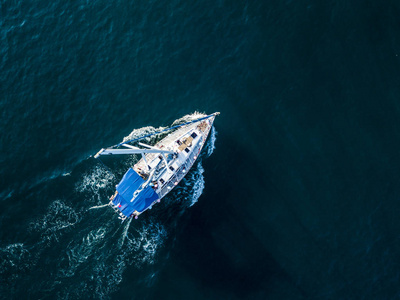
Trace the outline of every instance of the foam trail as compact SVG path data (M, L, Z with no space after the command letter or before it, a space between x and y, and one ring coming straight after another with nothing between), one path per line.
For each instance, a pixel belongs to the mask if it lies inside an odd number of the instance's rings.
M159 131L161 131L167 128L168 127L160 127L156 128L152 126L148 126L146 127L141 128L137 129L134 129L128 136L124 137L122 142L124 142L138 138L144 136L151 134L153 134ZM149 142L153 139L157 137L158 135L155 136L147 137L143 139L144 141Z
M214 126L212 126L209 138L209 142L207 146L207 157L208 157L212 154L215 149L215 145L217 133Z
M120 247L122 247L124 243L126 236L127 238L127 233L133 218L129 218L128 221L125 226L122 234L122 238L120 243Z
M87 210L102 208L108 206L109 206L108 202L107 204L96 206L91 207Z
M216 132L212 127L208 141L198 160L185 177L182 184L175 189L168 198L167 211L154 211L153 217L149 216L136 222L130 219L121 224L116 216L97 209L107 207L108 194L114 190L115 178L101 166L93 166L80 173L78 178L70 173L63 173L59 182L69 184L80 199L66 199L64 194L59 195L49 205L46 211L30 222L27 229L32 237L26 244L18 243L0 247L0 277L7 278L7 285L0 285L0 294L5 295L16 289L16 285L25 280L22 276L41 277L41 283L29 289L34 294L46 290L49 298L80 298L84 291L91 291L94 298L105 299L110 298L110 294L118 290L127 268L137 268L142 278L150 287L155 281L158 273L157 266L144 268L155 264L160 257L160 250L164 246L171 229L179 224L179 214L183 214L187 208L195 204L203 193L205 180L203 172L202 159L208 157L215 149ZM128 138L133 138L148 132L154 132L164 128L141 128L133 131ZM183 123L204 115L196 113L182 118L173 123ZM124 166L119 172L136 162L132 157L123 162ZM14 191L10 189L1 193L3 198L12 197ZM55 270L50 270L48 253L51 253ZM151 138L151 142L155 142L164 136L160 134ZM92 210L91 216L87 219L87 211ZM172 217L177 222L170 222ZM175 213L178 207L179 213Z
M137 235L130 243L136 253L134 263L139 268L145 264L154 264L156 258L157 250L162 246L164 241L167 236L167 232L164 225L160 223L152 223L142 225L142 228L136 230Z
M174 121L172 125L173 126L178 125L183 123L192 121L196 119L198 119L207 115L202 113L196 112L193 113L188 115L186 115L183 117Z
M112 187L114 180L114 176L105 170L104 168L98 165L84 174L80 181L75 184L75 191L82 193L87 193L88 197L87 196L86 201L94 202L94 204L100 204L105 203L102 201L104 192L107 189Z
M82 217L80 213L60 200L57 200L51 203L46 214L42 217L36 220L29 225L30 230L36 231L41 233L42 237L49 241L54 240L58 241L58 239L62 236L64 231L69 228L73 227L80 222L81 218Z
M193 191L191 199L191 204L190 202L189 207L193 206L198 200L202 194L205 186L205 182L203 172L204 174L204 169L200 161L198 164L197 172L193 175L193 179L194 183L193 186Z

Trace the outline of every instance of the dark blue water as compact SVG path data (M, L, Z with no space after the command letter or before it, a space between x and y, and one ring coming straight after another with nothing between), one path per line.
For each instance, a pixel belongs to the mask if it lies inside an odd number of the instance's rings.
M400 220L400 157L400 3L395 1L126 1L2 1L0 6L0 298L62 299L400 299ZM107 203L117 179L91 157L101 148L116 144L131 133L138 134L147 126L166 126L197 111L208 113L220 111L214 130L198 162L184 180L162 203L135 220L121 224ZM127 157L113 169L120 176L132 161Z

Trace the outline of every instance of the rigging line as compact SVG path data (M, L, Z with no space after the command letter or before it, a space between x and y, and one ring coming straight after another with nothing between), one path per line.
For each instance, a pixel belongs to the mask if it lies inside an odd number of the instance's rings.
M172 127L150 134L137 138L127 141L120 143L109 148L111 148L118 147L124 144L125 144L139 140L158 134L163 133L163 132L178 128L186 125L204 120L213 116L215 116L215 114L212 114L207 116L194 120L178 125Z

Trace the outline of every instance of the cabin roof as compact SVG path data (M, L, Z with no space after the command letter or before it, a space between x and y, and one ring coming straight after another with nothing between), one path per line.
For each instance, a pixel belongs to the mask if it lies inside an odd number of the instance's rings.
M120 182L117 186L117 193L116 197L112 201L115 206L127 217L128 217L135 211L141 212L148 208L154 201L158 199L158 196L154 190L149 186L140 191L140 193L134 198L135 191L139 189L141 185L145 182L131 167L125 174Z

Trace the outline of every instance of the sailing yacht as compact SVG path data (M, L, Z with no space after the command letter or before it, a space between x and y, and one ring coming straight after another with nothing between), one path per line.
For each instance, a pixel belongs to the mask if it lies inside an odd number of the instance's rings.
M139 215L157 203L171 191L178 184L191 168L198 157L205 143L213 124L215 117L220 114L217 112L182 124L168 128L156 133L132 140L126 141L109 148L102 149L93 157L98 158L104 155L114 155L118 154L131 155L141 155L141 159L137 163L127 170L123 177L117 186L115 193L111 196L109 205L119 214L119 218L123 220L133 217L137 219ZM138 141L149 136L174 130L153 146L142 143ZM133 142L137 142L137 146L132 145Z

